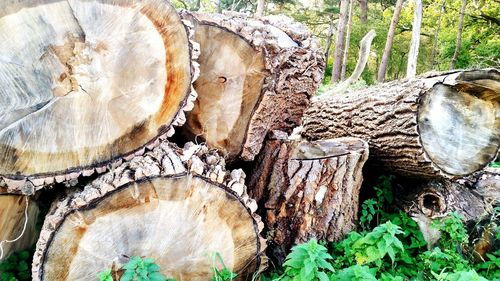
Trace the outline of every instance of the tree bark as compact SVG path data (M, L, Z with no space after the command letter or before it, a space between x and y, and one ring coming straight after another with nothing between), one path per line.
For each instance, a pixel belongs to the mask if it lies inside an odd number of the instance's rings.
M456 67L456 63L459 55L460 54L462 37L463 25L464 18L466 6L467 6L467 0L462 0L462 2L459 19L456 40L456 44L454 53L452 59L450 63L450 69L454 69Z
M126 257L141 256L154 258L164 275L179 280L208 280L212 277L213 254L220 253L228 269L238 274L238 278L244 280L258 270L263 263L261 255L266 242L258 235L263 226L259 218L255 213L257 206L254 200L248 198L244 184L244 175L241 170L225 171L224 159L206 147L190 143L182 150L163 142L156 148L142 156L138 156L92 182L81 191L62 201L46 219L37 246L33 263L33 280L88 280L96 277L97 273L112 267L118 269L127 261Z
M188 116L182 132L188 140L203 139L210 147L218 149L229 161L240 159L247 161L253 160L260 150L268 130L279 129L289 132L299 124L304 111L322 79L325 62L318 41L301 25L285 17L249 18L242 14L211 15L184 13L181 17L192 22L195 27L195 38L201 45L200 65L201 73L194 86L199 95L193 109Z
M7 194L0 194L0 261L8 257L14 252L27 249L34 245L38 236L38 232L36 229L36 225L39 209L36 203L30 198L26 196Z
M416 79L390 82L351 93L321 97L315 100L304 116L303 135L308 139L314 140L349 136L362 138L370 143L371 154L378 165L400 174L419 177L454 177L467 175L479 170L493 160L499 148L500 138L500 119L498 118L500 94L498 83L500 79L500 71L493 69L471 71L459 71L442 74L432 74Z
M257 4L256 11L255 15L258 17L262 17L264 15L266 2L264 1L266 0L257 0Z
M343 55L345 43L345 37L348 18L348 12L350 0L341 0L340 5L340 12L336 38L335 49L331 83L336 83L340 81L342 64L343 60Z
M407 78L412 78L416 76L418 57L419 48L420 42L420 34L422 18L423 7L422 6L422 0L414 0L415 5L414 10L414 15L412 27L412 36L408 58L407 70L406 75Z
M305 242L314 237L320 240L331 241L338 241L347 233L355 228L357 216L359 192L362 181L362 168L368 157L368 146L366 142L355 138L341 138L337 139L308 142L304 141L293 141L285 139L274 139L268 141L256 164L249 183L249 194L254 198L265 208L264 220L267 227L267 236L269 240L269 254L281 262L294 244Z
M20 1L3 1L0 5L0 37L10 39L3 42L9 51L2 55L0 89L0 153L3 157L0 166L0 176L11 192L30 194L48 184L77 178L81 174L92 174L141 151L146 146L153 146L158 138L173 135L173 126L183 125L185 118L184 111L191 109L196 95L191 90L191 83L197 72L192 62L197 52L190 40L189 34L173 7L165 1L145 0L119 1L33 1L24 0ZM11 35L13 30L17 30L16 36Z
M377 82L384 82L391 51L392 49L393 42L396 28L399 21L399 17L402 9L403 0L397 0L395 6L393 15L389 29L385 46L383 54L379 68L377 76Z
M362 24L365 25L368 23L368 0L359 0L360 8L360 19Z
M354 3L350 2L349 5L348 21L347 28L343 57L340 82L345 80L346 69L348 64L348 56L350 44L350 40L352 27L352 15L353 7Z

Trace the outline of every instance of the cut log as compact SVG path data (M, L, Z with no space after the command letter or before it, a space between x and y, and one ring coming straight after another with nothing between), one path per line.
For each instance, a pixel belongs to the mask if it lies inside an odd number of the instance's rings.
M256 163L256 169L252 172L249 187L249 195L258 201L260 205L264 207L263 214L270 249L269 253L279 261L283 261L293 244L305 242L314 237L321 240L330 241L337 241L356 227L359 193L362 181L362 168L368 157L368 144L360 139L352 138L342 138L329 140L311 141L294 141L283 139L268 140Z
M34 245L38 237L38 232L36 228L36 224L39 212L38 205L28 197L24 196L7 194L0 194L0 262L14 252L29 248Z
M314 94L322 78L325 65L324 58L318 42L303 26L283 17L250 18L240 14L210 15L185 12L181 16L195 25L195 40L200 43L200 64L201 74L194 86L199 95L193 110L188 115L183 131L188 139L193 140L199 138L205 141L211 147L217 149L231 161L239 157L244 160L251 161L261 149L265 136L269 130L277 129L289 132L300 123L300 119L309 102L310 96Z
M392 82L341 95L332 95L315 100L304 116L303 135L309 139L322 139L346 136L359 137L369 141L370 149L376 164L404 175L422 177L454 177L467 175L481 169L494 158L498 151L500 142L500 71L493 69L468 71L457 71L439 75L434 74L414 79Z
M448 180L412 181L406 179L395 185L393 192L395 196L397 206L411 216L417 223L430 247L437 243L440 237L440 230L432 226L434 220L439 220L454 212L458 213L463 219L472 235L471 244L471 249L464 249L472 254L479 261L487 252L492 251L498 222L498 212L495 214L494 207L500 206L500 169L493 171L488 168L464 179L453 181Z
M120 268L126 261L126 257L139 256L152 257L161 268L162 273L177 280L209 280L213 273L210 268L214 265L214 253L220 253L227 267L238 274L240 279L244 280L258 270L263 261L260 255L265 243L260 237L259 232L263 227L259 217L255 213L257 204L246 196L246 186L242 186L241 190L231 189L227 186L238 186L245 179L235 171L230 173L222 168L214 169L223 159L204 147L190 144L182 151L162 142L160 146L142 156L138 156L97 179L80 192L66 199L46 218L37 246L33 263L33 280L94 280L99 272L111 267ZM214 181L195 173L213 174L215 170L219 172ZM190 167L188 173L184 165Z
M184 111L192 108L195 95L191 83L196 75L192 59L196 57L197 50L190 40L188 31L174 9L167 1L155 0L100 0L96 1L74 0L47 0L39 1L22 0L18 1L3 1L0 5L0 73L0 153L2 157L0 172L12 192L31 193L42 185L77 177L84 169L86 174L102 170L111 162L119 161L146 146L154 146L156 138L173 135L172 125L182 125L185 121Z

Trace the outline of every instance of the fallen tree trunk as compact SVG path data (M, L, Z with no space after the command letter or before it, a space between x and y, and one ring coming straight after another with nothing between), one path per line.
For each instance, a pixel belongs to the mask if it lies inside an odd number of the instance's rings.
M333 95L318 98L306 112L303 123L303 135L308 139L322 139L346 136L360 137L368 141L373 158L377 164L400 174L419 177L455 177L467 175L481 169L495 157L499 148L500 138L500 71L493 69L484 70L459 71L407 80L392 82L341 95Z
M26 196L6 194L0 194L0 262L14 252L29 248L34 245L38 236L38 232L36 228L36 224L39 212L39 209L36 203Z
M213 255L219 253L229 269L237 273L242 280L253 274L264 263L260 255L265 243L258 235L263 226L256 214L256 203L246 196L246 188L236 189L242 182L242 178L237 171L229 172L219 165L223 159L202 146L189 145L182 151L162 142L160 146L142 156L137 156L91 183L82 191L62 201L54 211L47 216L37 246L33 263L33 280L94 280L98 273L109 268L119 268L127 261L127 257L142 256L154 258L164 275L179 280L208 280L212 277ZM214 180L210 180L212 173Z
M291 141L283 138L268 141L258 159L256 165L256 169L252 172L249 187L249 195L258 201L260 205L264 207L263 214L271 255L283 262L286 255L294 244L305 242L314 237L320 240L337 241L356 227L359 193L362 181L362 168L368 157L368 146L366 142L355 138L343 138L310 142L306 141Z
M152 147L158 144L156 140L160 136L164 138L173 134L173 126L182 125L185 121L184 111L192 108L196 94L191 90L196 71L192 63L198 52L190 41L189 34L173 7L165 1L148 0L144 1L131 0L104 1L52 0L34 1L22 0L18 1L3 1L0 5L0 28L1 48L9 51L3 53L0 62L1 77L0 82L0 153L3 157L0 166L3 187L9 192L30 194L45 185L104 171L109 164L115 165L124 158L131 158L135 153L142 154L145 146Z
M187 138L193 140L199 137L211 147L216 148L230 160L241 159L251 161L259 152L268 131L277 129L289 132L299 124L303 113L322 79L325 63L318 41L301 25L283 17L250 18L238 13L219 15L183 12L181 17L192 22L195 32L195 40L200 43L200 76L194 84L198 97L193 110L188 114L186 124L183 129Z

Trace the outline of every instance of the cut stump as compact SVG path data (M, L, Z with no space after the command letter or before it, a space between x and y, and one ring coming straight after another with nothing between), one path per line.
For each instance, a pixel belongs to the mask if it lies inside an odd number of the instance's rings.
M346 234L355 228L357 217L359 193L362 181L362 168L368 157L368 146L366 142L355 138L340 138L336 139L313 141L292 141L284 139L277 139L267 141L263 151L257 159L256 169L252 172L249 187L249 193L251 197L256 199L263 208L263 216L267 231L268 243L271 250L267 252L282 262L286 255L294 244L305 242L312 238L328 241L338 241Z
M190 43L189 33L174 9L167 1L109 0L88 1L84 0L47 0L39 1L22 0L18 1L3 1L0 5L0 73L0 156L0 175L4 177L9 192L32 193L41 186L77 177L82 173L87 174L102 170L111 162L119 161L146 146L155 146L157 137L173 135L173 126L182 125L185 121L184 111L192 108L195 97L191 83L195 75L192 59L196 57L196 47Z
M378 164L392 171L405 175L417 177L445 177L450 178L464 176L481 169L495 158L500 144L500 72L494 68L485 70L457 71L435 76L431 75L414 79L391 82L345 94L319 97L307 111L304 118L303 135L309 139L321 139L348 136L359 137L369 141L371 154Z
M259 152L269 130L281 130L289 132L300 123L300 119L309 102L309 98L313 95L322 79L325 63L318 42L303 26L292 21L288 18L251 18L237 13L219 15L182 12L182 17L194 24L195 40L200 43L200 76L194 85L199 97L188 117L183 130L186 138L204 140L210 147L218 149L229 161L239 158L250 162Z

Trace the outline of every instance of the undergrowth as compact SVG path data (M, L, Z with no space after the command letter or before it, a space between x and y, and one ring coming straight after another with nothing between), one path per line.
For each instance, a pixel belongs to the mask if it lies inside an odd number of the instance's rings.
M262 281L309 281L318 280L322 281L375 280L389 281L420 280L470 281L475 280L500 280L500 251L487 254L487 259L479 263L474 263L472 257L468 251L469 238L465 227L459 215L452 212L447 218L433 222L432 226L441 230L441 236L436 244L428 246L416 222L404 212L396 212L388 210L386 206L390 206L393 200L391 189L393 177L382 176L375 188L376 194L375 198L366 200L362 203L359 224L359 231L354 231L348 234L345 239L338 243L324 244L313 239L308 242L294 247L282 266L272 270L263 276ZM496 239L500 239L497 225ZM500 213L497 207L496 212Z

